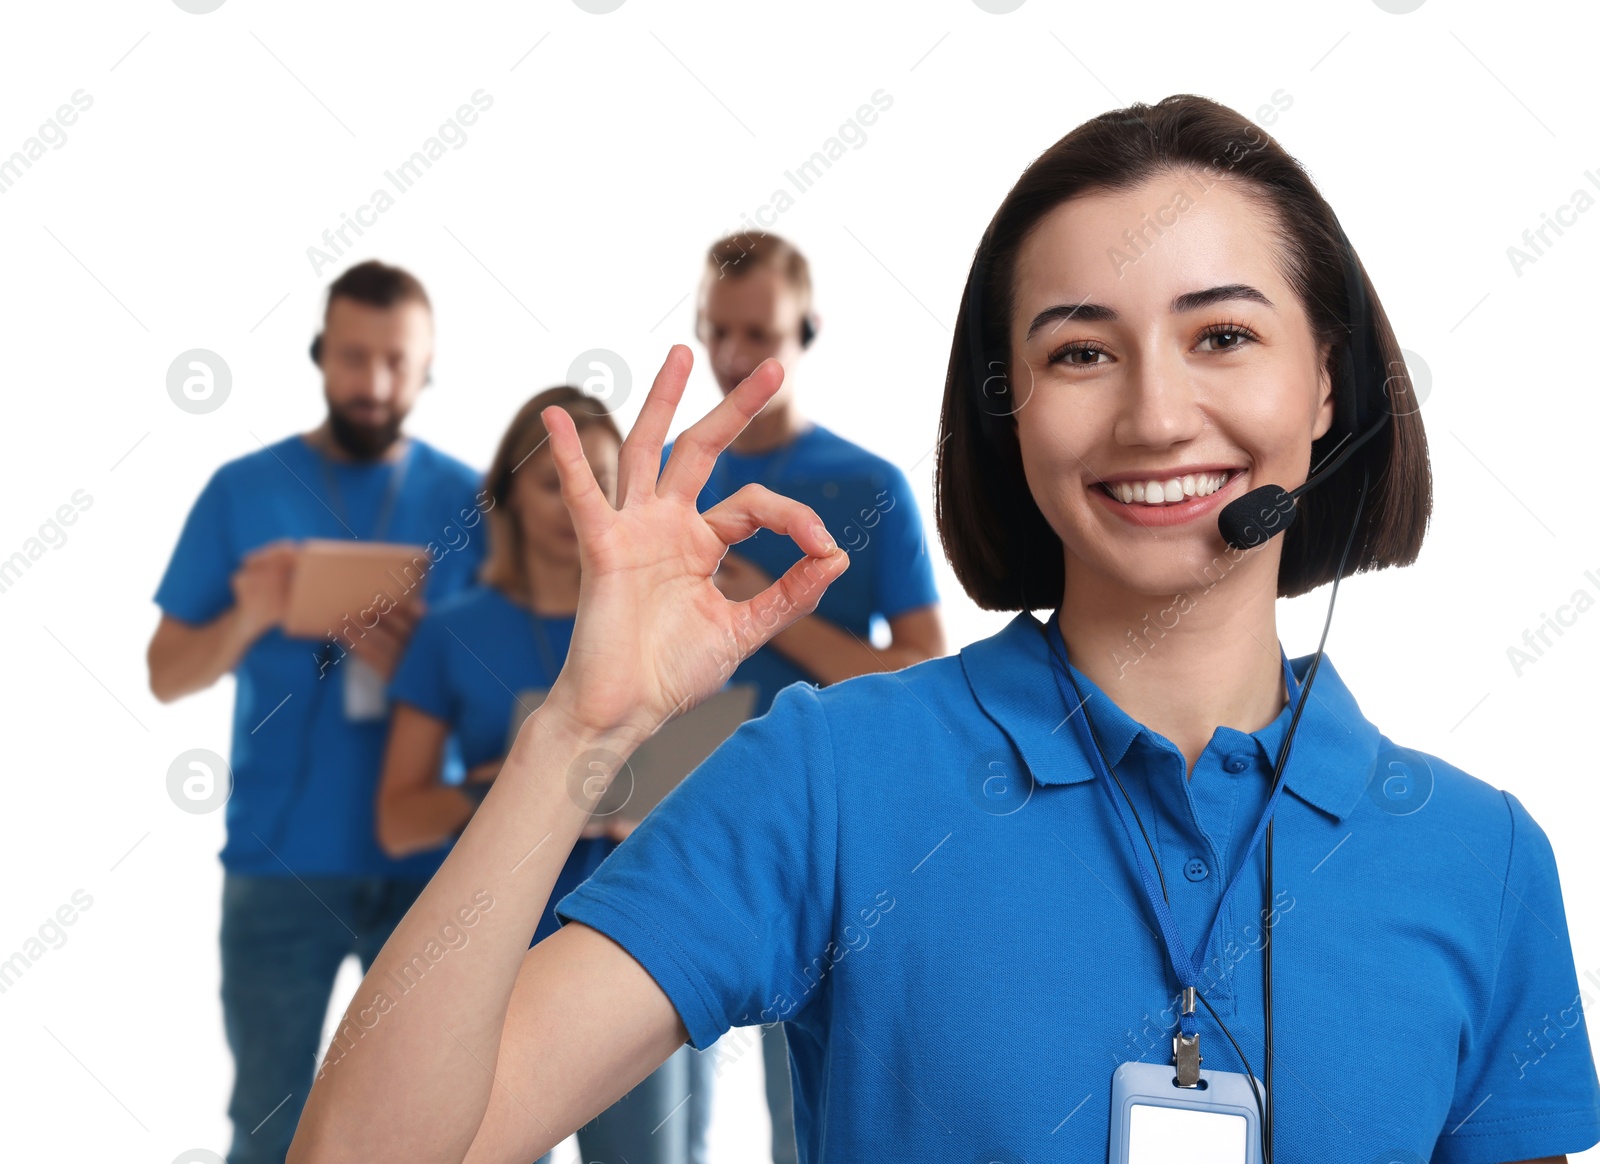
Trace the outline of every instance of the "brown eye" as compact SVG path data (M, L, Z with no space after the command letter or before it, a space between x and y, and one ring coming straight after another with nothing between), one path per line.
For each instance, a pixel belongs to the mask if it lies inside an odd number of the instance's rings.
M1254 333L1241 325L1224 323L1215 325L1205 330L1200 337L1200 343L1204 344L1208 340L1217 341L1217 345L1208 350L1216 352L1235 350L1244 345L1258 340Z
M1063 363L1079 367L1093 367L1098 365L1100 361L1093 359L1085 359L1081 357L1095 357L1103 355L1109 357L1109 353L1097 345L1086 342L1079 342L1063 346L1048 357L1047 364L1054 365Z

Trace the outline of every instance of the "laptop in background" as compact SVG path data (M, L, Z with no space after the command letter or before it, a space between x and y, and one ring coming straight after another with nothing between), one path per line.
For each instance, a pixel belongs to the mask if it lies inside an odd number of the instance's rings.
M591 814L600 817L619 814L638 821L658 805L686 777L752 715L757 695L756 685L743 683L728 685L691 710L671 720L637 747ZM549 689L524 689L516 694L506 741L507 755L525 719L542 705Z

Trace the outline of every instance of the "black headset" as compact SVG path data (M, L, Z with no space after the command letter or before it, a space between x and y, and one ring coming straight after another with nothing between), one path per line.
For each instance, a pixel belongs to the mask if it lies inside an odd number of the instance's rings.
M323 349L323 333L318 332L310 343L309 354L312 362L320 368ZM431 366L426 373L423 382L424 386L432 385L433 379Z
M1343 433L1357 435L1357 445L1377 431L1373 426L1379 420L1388 421L1383 403L1389 382L1376 341L1377 328L1365 287L1365 280L1348 237L1335 216L1333 223L1339 237L1346 278L1348 330L1343 346L1339 387L1335 401L1336 415Z

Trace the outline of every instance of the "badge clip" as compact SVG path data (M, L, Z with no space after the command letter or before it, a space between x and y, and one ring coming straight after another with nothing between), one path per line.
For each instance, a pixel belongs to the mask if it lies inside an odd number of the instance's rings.
M1197 1087L1200 1081L1200 1064L1202 1060L1199 1049L1199 1032L1186 1035L1181 1032L1173 1038L1173 1060L1176 1071L1176 1082L1179 1087ZM1182 1016L1191 1016L1195 1014L1196 991L1194 987L1184 987L1182 994Z

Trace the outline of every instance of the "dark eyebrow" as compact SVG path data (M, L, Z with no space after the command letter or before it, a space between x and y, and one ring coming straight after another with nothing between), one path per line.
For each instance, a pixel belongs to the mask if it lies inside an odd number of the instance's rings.
M1246 300L1260 303L1270 308L1274 306L1265 295L1253 287L1242 284L1228 284L1180 295L1173 299L1169 309L1176 315L1231 300ZM1076 320L1082 322L1113 322L1119 319L1118 313L1108 306L1084 302L1074 305L1060 304L1047 308L1034 317L1024 339L1031 339L1041 328L1058 320Z

